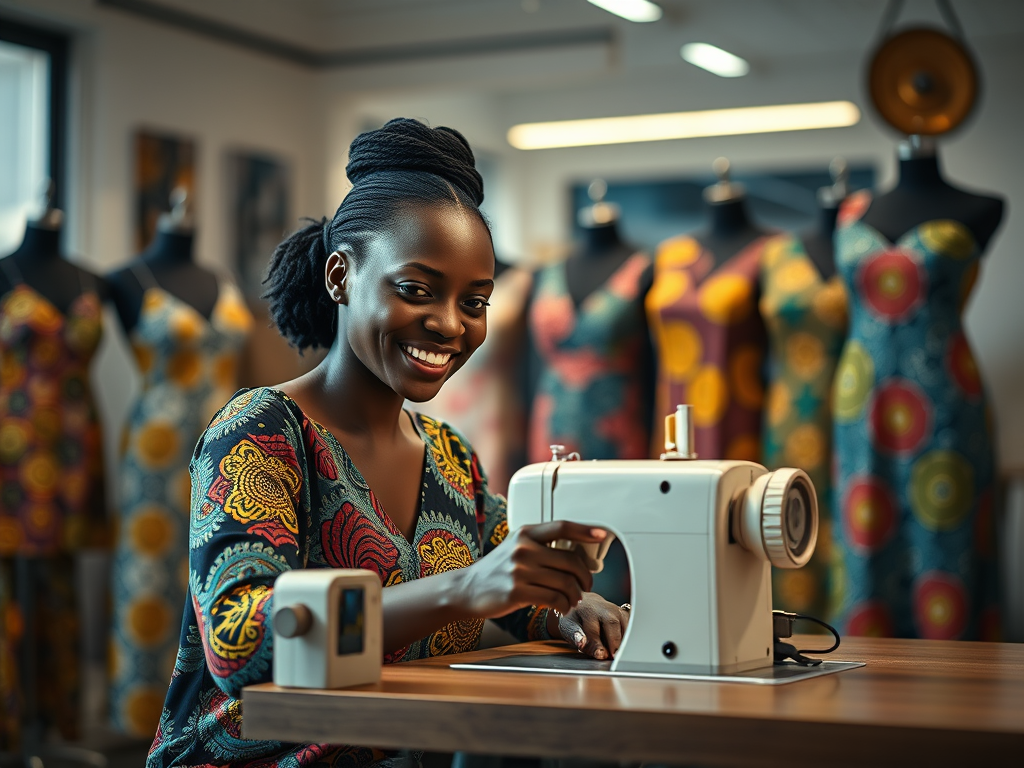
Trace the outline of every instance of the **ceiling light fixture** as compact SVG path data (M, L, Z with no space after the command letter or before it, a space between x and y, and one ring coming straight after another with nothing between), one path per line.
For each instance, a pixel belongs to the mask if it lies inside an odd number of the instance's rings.
M647 0L589 0L589 2L613 14L634 22L653 22L659 20L662 15L662 9L656 4Z
M602 118L519 124L508 130L507 139L514 148L527 150L640 142L718 136L808 130L852 126L859 122L861 113L856 105L848 101L826 102L767 106Z
M746 75L750 68L747 61L731 53L711 44L698 42L683 45L680 50L680 55L685 61L722 77L740 77Z

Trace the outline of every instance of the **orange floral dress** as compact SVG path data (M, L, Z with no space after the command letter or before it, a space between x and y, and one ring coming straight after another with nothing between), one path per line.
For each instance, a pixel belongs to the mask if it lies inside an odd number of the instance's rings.
M238 360L253 320L240 291L231 282L223 282L209 320L190 305L159 287L152 276L140 270L140 283L147 285L137 325L132 330L130 338L143 389L131 410L125 436L119 476L119 531L112 564L113 619L110 645L111 665L110 711L112 724L124 733L150 737L155 730L177 650L178 628L187 585L190 488L188 464L196 443L213 414L234 391Z

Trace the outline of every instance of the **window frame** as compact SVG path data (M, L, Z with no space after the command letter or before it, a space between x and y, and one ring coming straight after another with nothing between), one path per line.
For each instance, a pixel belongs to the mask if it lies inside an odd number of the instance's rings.
M55 185L54 206L63 209L67 199L67 152L66 147L68 103L69 57L70 37L62 33L29 25L0 16L0 41L6 42L42 51L50 56L48 106L49 112L48 175Z

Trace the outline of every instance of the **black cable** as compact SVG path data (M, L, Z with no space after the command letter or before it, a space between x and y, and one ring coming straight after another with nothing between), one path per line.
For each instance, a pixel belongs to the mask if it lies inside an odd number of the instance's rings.
M799 649L797 653L804 654L826 654L835 651L840 645L841 640L838 632L835 628L823 621L814 617L796 614L796 620L801 619L811 621L825 628L831 632L835 639L834 644L829 648L825 650Z

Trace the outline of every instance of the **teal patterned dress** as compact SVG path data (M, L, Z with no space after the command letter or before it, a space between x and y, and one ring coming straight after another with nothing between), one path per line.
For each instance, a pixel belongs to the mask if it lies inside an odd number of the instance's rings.
M295 568L364 568L376 572L385 587L468 566L501 544L508 532L504 498L491 493L472 447L447 424L422 415L408 414L425 445L420 508L412 540L405 539L334 435L304 415L295 402L276 389L262 388L240 392L216 415L197 446L191 465L192 491L188 586L178 655L147 767L190 766L252 767L363 766L388 758L386 754L370 747L243 740L241 687L271 680L273 583L280 573ZM473 650L479 641L484 622L471 619L451 624L385 657L385 664ZM547 609L532 607L511 613L497 622L520 639L547 639Z
M189 482L188 465L194 446L213 414L234 392L237 363L253 319L236 286L224 281L210 318L206 318L190 305L159 287L147 270L139 269L140 281L146 286L139 318L129 337L142 380L142 392L130 411L119 475L119 529L112 564L113 617L110 646L111 674L109 701L112 725L124 733L149 737L156 729L178 646L178 631L187 583Z
M865 191L851 196L841 211L836 239L836 261L850 297L850 332L837 369L833 400L837 479L834 529L838 558L833 580L833 616L846 634L946 639L996 639L998 631L997 574L992 511L995 468L992 433L984 388L961 322L962 309L975 280L980 254L974 235L959 222L939 219L919 224L892 243L861 219L872 198Z

